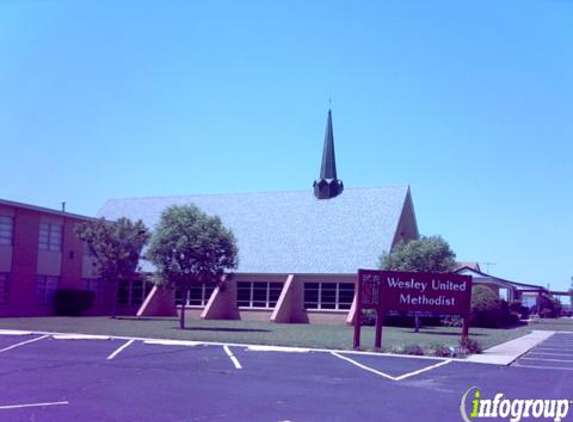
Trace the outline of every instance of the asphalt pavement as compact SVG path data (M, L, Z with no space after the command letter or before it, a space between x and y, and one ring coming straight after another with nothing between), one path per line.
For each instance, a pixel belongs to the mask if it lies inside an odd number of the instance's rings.
M113 421L170 422L194 421L297 422L376 421L461 421L460 406L464 393L477 386L485 398L502 392L508 398L556 399L573 397L573 370L524 366L521 359L512 366L488 365L445 359L414 358L342 352L292 351L232 345L208 345L191 342L151 342L138 339L98 337L93 338L55 337L49 334L0 335L0 421L101 422ZM570 338L557 335L542 343L548 346L568 347Z

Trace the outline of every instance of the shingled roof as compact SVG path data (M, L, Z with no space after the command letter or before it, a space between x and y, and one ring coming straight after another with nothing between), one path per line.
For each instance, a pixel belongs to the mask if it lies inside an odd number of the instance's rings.
M218 215L226 226L232 229L238 242L240 263L237 272L249 273L354 273L359 268L375 268L382 252L387 251L400 239L401 218L410 221L411 235L418 236L409 189L407 186L378 188L346 189L343 195L327 200L317 200L310 190L306 191L182 196L123 199L112 199L106 202L97 214L111 220L123 217L142 219L148 227L155 227L163 210L172 205L194 204L210 215ZM144 264L143 270L152 270L150 264Z

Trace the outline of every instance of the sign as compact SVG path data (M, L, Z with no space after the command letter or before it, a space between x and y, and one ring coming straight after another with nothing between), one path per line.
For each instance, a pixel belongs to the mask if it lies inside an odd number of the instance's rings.
M359 287L359 298L363 309L370 308L377 308L381 305L380 288L381 277L378 271L363 271L359 277L360 282Z
M385 315L434 316L457 315L462 316L464 320L462 337L467 337L468 333L472 282L471 276L465 276L453 273L424 273L392 271L358 270L358 292L355 329L354 347L359 348L362 309L376 309L377 315L375 347L381 348L382 321Z
M381 283L381 300L386 313L427 316L464 315L469 312L471 300L471 292L472 280L470 276L465 276L449 273L423 273L384 271L380 273Z

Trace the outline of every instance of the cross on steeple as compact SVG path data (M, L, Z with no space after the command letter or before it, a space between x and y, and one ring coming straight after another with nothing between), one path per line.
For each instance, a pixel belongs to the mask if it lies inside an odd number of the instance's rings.
M320 176L313 184L315 196L319 199L328 199L333 198L341 194L344 188L342 181L337 179L333 134L332 123L332 114L329 108L325 137L321 167Z

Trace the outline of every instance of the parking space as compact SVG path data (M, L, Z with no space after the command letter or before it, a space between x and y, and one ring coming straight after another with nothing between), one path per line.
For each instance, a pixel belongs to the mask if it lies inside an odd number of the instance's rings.
M20 345L0 353L0 381L4 387L0 396L0 421L126 421L167 422L184 421L315 422L400 420L423 421L458 420L461 396L469 388L477 385L485 391L499 391L517 397L539 396L558 397L572 394L564 388L573 384L573 373L548 369L541 378L538 372L525 368L474 364L445 359L414 358L342 352L321 352L308 350L271 348L118 338L80 338L33 334L24 336L0 336L0 343L5 348Z
M9 332L12 334L0 334L0 351L4 351L8 349L14 348L18 343L27 342L35 339L41 337L41 335L34 335L30 333L24 332Z
M513 364L514 366L530 368L563 370L566 371L573 371L573 333L556 333L521 357Z

